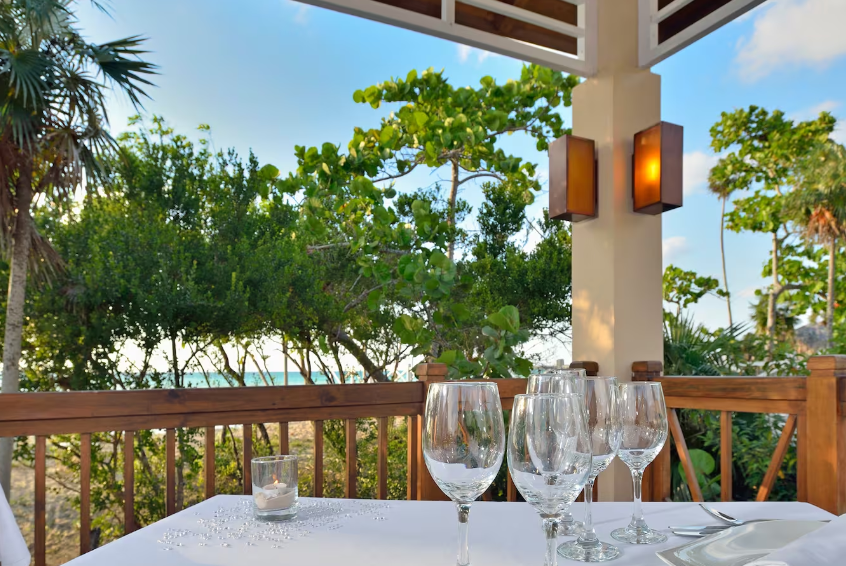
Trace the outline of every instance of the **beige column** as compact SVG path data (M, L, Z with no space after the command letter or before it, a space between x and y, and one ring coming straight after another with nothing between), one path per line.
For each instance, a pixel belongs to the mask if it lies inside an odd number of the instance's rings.
M573 134L595 140L598 153L599 214L597 219L573 224L573 359L598 361L600 375L613 375L624 381L631 380L631 365L636 360L663 360L662 319L662 236L661 217L633 213L631 192L632 142L635 133L660 121L660 77L637 67L637 2L630 0L603 0L598 3L598 73L578 86L573 93ZM599 500L605 501L630 499L632 491L629 471L618 459L599 479Z

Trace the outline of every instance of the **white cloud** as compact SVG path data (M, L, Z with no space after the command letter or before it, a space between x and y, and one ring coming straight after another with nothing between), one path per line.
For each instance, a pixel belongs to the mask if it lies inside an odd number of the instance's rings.
M671 236L673 237L664 238L662 242L662 249L663 261L665 265L671 263L676 260L682 255L687 252L689 248L686 237L680 236Z
M497 54L484 50L461 44L457 44L457 48L458 58L461 63L465 63L470 59L471 55L475 54L477 63L481 63L492 56L497 57Z
M461 44L458 44L457 47L459 60L463 63L466 62L473 48L469 46Z
M289 8L295 10L293 21L297 24L303 26L307 24L309 20L309 14L311 6L292 0L285 0L284 4Z
M693 151L684 154L683 163L683 188L685 196L704 193L707 189L708 185L708 178L711 168L715 166L720 156L700 151Z
M775 0L769 8L764 10L754 20L752 36L741 39L738 43L738 53L735 60L740 76L749 81L757 80L780 68L807 65L822 68L846 53L846 35L843 31L843 23L846 19L846 3L842 0Z
M756 296L756 292L760 287L750 286L752 287L747 287L738 292L736 296L743 298L753 298ZM731 294L734 295L734 293Z

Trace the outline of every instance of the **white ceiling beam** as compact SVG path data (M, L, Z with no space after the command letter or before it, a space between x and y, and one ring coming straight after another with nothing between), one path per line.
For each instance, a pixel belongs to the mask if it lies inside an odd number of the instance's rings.
M653 66L719 28L746 13L764 2L766 0L732 0L679 33L659 44L658 41L657 0L639 0L639 63L642 68L648 68Z
M584 37L584 30L576 26L527 10L523 9L495 0L460 0L462 3L525 22L548 30L557 32L571 37L578 38Z
M656 13L652 18L653 23L659 23L695 0L675 0L667 5Z
M384 23L453 41L521 60L538 64L560 71L584 77L592 76L596 72L586 61L571 55L453 23L448 23L442 19L427 16L404 9L371 0L300 0L304 3Z

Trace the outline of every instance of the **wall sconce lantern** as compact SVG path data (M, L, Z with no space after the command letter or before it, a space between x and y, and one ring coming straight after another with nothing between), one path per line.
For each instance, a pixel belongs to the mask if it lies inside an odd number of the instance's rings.
M574 222L595 218L598 212L595 144L593 140L570 135L566 135L551 143L549 149L550 164L549 169L549 215L550 219Z
M634 136L633 177L632 187L633 195L633 208L635 212L656 215L682 206L683 192L683 126L661 122L638 133Z

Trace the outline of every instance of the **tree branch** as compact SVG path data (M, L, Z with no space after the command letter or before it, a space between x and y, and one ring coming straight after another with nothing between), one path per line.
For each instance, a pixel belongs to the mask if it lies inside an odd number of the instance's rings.
M384 283L363 292L345 306L343 310L343 314L354 308L366 300L368 295L370 293L388 285L394 284L398 282L398 279L392 279L391 281Z
M467 177L461 180L457 183L457 187L471 180L482 177L491 177L495 178L501 182L504 181L504 178L497 174L492 172L485 172L481 173L478 173Z

